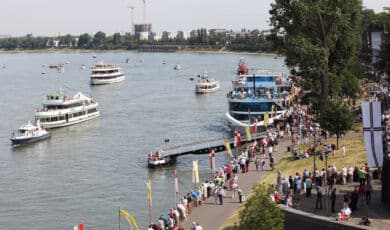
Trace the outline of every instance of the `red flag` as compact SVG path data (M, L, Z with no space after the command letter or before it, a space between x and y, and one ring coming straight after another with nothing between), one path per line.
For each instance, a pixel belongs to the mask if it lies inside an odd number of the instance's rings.
M210 157L210 167L211 171L213 171L215 167L215 153L213 149L211 148L209 149Z
M241 139L241 135L239 130L237 130L237 147L241 147L242 144Z
M175 185L175 192L177 196L179 193L178 181L178 177L177 170L174 170Z
M74 226L74 230L83 230L83 223L79 223L78 225Z
M255 134L257 133L257 119L255 119L254 122L252 129L252 133Z

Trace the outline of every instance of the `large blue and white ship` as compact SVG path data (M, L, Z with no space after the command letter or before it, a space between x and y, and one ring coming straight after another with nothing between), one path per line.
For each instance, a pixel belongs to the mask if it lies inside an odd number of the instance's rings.
M271 125L275 119L281 119L289 107L293 98L291 90L293 85L292 81L283 73L275 73L262 70L253 71L253 73L249 73L248 68L243 72L242 61L241 59L238 70L238 74L233 81L233 88L227 95L229 110L226 114L228 126L233 130L238 129L244 132L245 126L256 127L257 132L262 131L266 125ZM264 116L269 116L266 120L266 124L264 124Z

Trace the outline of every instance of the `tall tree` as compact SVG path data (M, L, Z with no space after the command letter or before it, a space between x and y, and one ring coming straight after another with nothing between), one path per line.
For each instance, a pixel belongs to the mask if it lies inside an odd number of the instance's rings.
M353 127L354 118L347 106L340 98L335 98L328 101L321 113L319 121L321 127L327 130L336 135L337 141L337 149L339 146L339 137L344 133L349 130Z
M271 24L274 28L275 33L282 32L286 34L285 45L282 51L286 56L286 64L290 67L298 67L303 73L318 77L321 82L321 105L328 101L330 89L330 71L337 75L341 73L356 56L356 52L359 45L360 38L359 34L360 18L362 8L361 4L361 0L298 0L275 0L275 3L271 4Z
M239 229L243 229L272 230L280 230L284 229L284 216L281 210L270 198L270 194L273 194L274 190L271 186L263 183L255 185L253 189L252 194L245 204L243 209L240 212Z
M100 31L96 33L93 38L92 43L93 48L103 48L103 47L105 44L106 38L106 34L104 32Z
M83 33L85 34L81 34L79 37L77 46L80 48L87 48L89 47L92 40L92 37L87 33Z

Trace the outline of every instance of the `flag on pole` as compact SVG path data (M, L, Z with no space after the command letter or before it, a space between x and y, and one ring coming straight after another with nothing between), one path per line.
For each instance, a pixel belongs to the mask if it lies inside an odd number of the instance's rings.
M268 123L268 118L269 116L267 111L264 115L264 119L263 124L266 128Z
M254 119L254 123L252 129L252 133L255 134L257 133L257 121L258 123L257 119Z
M230 146L230 143L226 141L224 141L225 148L227 153L230 157L234 157L233 156Z
M215 168L215 153L214 149L210 148L209 152L210 154L210 168L212 172Z
M178 178L177 170L174 170L175 185L175 194L178 195L179 193Z
M241 135L240 131L238 129L237 132L237 147L241 147L242 146Z
M150 180L146 183L147 193L147 198L150 206L152 206L152 191L151 184L151 180Z
M123 217L128 221L131 227L131 229L133 229L138 230L138 226L135 220L128 212L121 208L120 207L120 212Z
M193 163L193 178L192 182L195 183L199 183L199 179L198 164L198 160L194 160Z
M275 106L274 111L274 118L277 114L277 106Z
M246 137L246 141L251 141L251 138L250 127L248 124L246 127L245 125Z
M271 110L269 111L271 111L269 115L269 117L272 117L273 116L273 112L275 107L274 103L271 107Z
M74 230L83 230L83 223L79 223L79 224L74 226Z

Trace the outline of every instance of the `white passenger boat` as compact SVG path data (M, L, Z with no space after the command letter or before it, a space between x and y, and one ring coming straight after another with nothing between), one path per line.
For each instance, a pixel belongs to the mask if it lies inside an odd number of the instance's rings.
M10 140L11 140L13 146L17 146L42 140L49 138L52 134L46 130L41 128L40 122L38 120L36 125L31 124L29 120L28 123L21 126L16 134L14 132L13 134Z
M123 81L125 78L124 74L121 70L121 68L110 64L106 64L102 62L99 62L92 67L92 70L90 78L91 80L91 84L94 85L108 84Z
M220 89L220 85L218 80L215 80L215 78L211 76L206 72L204 72L200 75L198 75L198 81L196 84L195 88L195 92L199 94L211 93L219 90Z
M43 128L54 128L66 126L71 125L99 117L101 113L97 110L98 104L92 98L88 97L80 92L77 93L73 96L66 96L63 91L59 91L59 92L52 94L47 95L45 100L42 103L42 108L37 110L35 117L40 123Z

